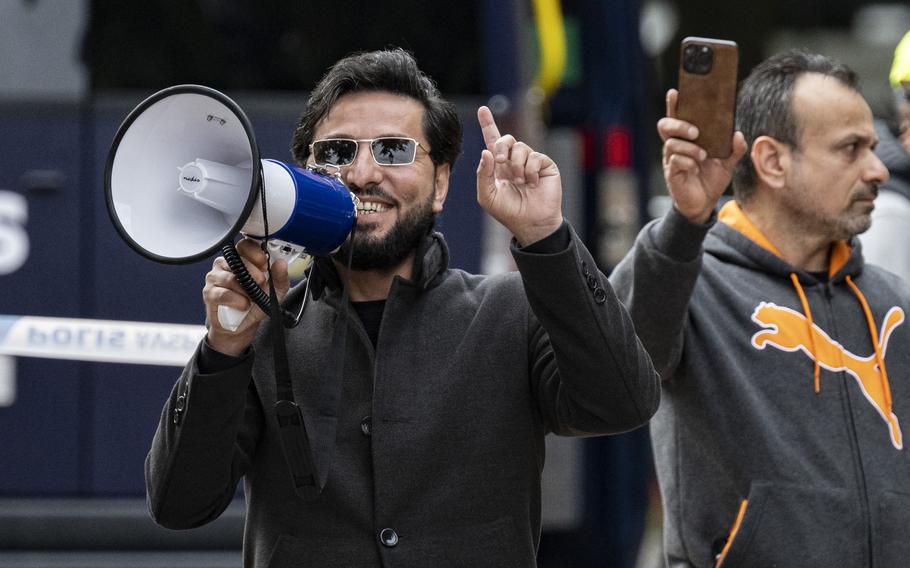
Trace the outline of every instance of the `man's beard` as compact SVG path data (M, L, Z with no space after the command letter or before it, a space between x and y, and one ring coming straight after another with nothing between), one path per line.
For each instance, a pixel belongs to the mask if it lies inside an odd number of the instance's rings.
M384 238L375 238L368 234L358 234L355 228L352 239L348 239L331 257L339 262L347 266L349 254L353 248L350 264L353 270L382 270L396 267L416 249L435 224L435 215L431 209L435 196L434 190L427 200L398 219ZM374 189L372 192L368 191L361 193L365 195L380 192Z
M868 230L871 226L872 220L871 213L853 218L847 225L844 232L849 233L850 237L860 234ZM861 198L866 198L870 197L877 198L879 191L879 187L873 184L856 193L851 200L851 204L857 201Z
M860 198L875 197L878 193L878 185L868 184L854 190L847 207L841 211L827 212L810 196L819 194L818 188L813 191L809 181L804 179L802 170L798 170L796 177L792 182L790 191L784 194L785 208L795 220L795 225L807 234L820 235L833 241L847 240L867 230L871 224L871 212L858 211L855 207Z

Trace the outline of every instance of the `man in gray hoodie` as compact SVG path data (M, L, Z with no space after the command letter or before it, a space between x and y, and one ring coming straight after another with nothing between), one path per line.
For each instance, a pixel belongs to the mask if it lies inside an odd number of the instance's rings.
M667 116L659 121L665 179L674 205L669 214L643 228L633 249L610 278L629 310L663 380L663 404L651 424L656 466L664 503L665 549L670 566L905 566L910 556L910 458L904 446L903 423L910 419L910 328L905 320L910 306L910 287L893 274L864 263L855 235L868 228L878 185L887 180L888 172L874 152L876 138L870 109L858 91L854 72L822 55L793 51L772 57L755 68L739 89L733 154L728 159L709 159L695 141L698 129L674 117L678 92L668 91ZM732 178L735 198L715 213L715 205Z

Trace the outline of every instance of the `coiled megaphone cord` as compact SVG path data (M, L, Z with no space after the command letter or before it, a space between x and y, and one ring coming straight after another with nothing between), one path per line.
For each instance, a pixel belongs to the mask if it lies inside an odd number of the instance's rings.
M236 279L250 299L258 305L266 314L270 314L270 300L267 293L259 286L248 272L233 243L228 243L223 246L221 250L223 256L227 262Z

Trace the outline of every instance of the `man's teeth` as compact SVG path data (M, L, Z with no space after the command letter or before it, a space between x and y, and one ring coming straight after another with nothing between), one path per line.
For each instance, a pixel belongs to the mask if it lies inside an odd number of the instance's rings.
M361 202L357 208L357 212L360 214L366 214L379 213L383 212L387 208L384 204L373 202Z

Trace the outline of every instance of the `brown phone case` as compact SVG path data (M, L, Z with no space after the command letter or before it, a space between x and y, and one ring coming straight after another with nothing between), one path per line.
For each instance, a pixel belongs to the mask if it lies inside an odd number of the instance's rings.
M688 37L681 42L679 72L677 117L698 126L699 135L695 142L705 150L710 158L726 158L731 155L738 65L738 48L736 42L708 38ZM713 55L707 63L709 53Z

